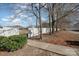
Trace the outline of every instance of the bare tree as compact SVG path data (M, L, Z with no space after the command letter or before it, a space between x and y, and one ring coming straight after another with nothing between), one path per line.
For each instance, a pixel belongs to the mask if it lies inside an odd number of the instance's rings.
M52 34L51 31L52 33L51 26L51 14L50 16L51 12L49 11L51 11L51 7L49 3L47 5L48 16L49 24L49 30L50 30L49 34L51 35Z

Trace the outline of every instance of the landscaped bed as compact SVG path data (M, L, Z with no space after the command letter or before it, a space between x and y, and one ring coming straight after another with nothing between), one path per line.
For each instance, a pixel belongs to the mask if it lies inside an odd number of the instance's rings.
M53 33L49 40L47 40L48 43L61 45L72 47L77 45L73 44L75 45L72 45L67 43L67 41L74 41L79 40L79 34L76 34L65 31L62 31L58 32L54 34Z
M9 51L14 51L21 48L26 44L27 40L27 39L26 35L15 35L7 37L4 36L0 36L0 50Z
M67 31L61 31L57 32L53 33L55 34L50 35L47 33L48 34L43 34L42 36L42 40L38 39L37 39L38 37L39 36L35 37L34 38L34 39L37 38L35 39L38 40L49 43L58 45L62 45L70 47L77 46L75 45L70 45L66 42L69 41L74 41L79 40L79 34L75 34Z

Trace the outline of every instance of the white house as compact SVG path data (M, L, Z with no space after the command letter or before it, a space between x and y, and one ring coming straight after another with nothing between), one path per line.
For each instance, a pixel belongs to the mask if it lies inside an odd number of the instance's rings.
M15 27L11 27L7 26L5 27L0 27L0 36L8 36L15 35L19 35L19 28Z
M40 33L40 29L38 28L28 28L28 32L29 30L28 35L29 38L35 36L39 35ZM42 32L43 34L48 33L50 32L50 28L42 28ZM54 28L54 31L56 31L56 28ZM59 28L58 30L60 30ZM51 27L51 29L52 29L52 28Z

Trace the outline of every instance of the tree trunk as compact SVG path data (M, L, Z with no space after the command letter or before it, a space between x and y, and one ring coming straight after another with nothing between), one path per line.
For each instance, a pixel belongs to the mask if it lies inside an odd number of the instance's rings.
M52 18L52 33L54 33L54 25L55 23L53 15L51 16Z
M54 4L51 5L51 9L52 15L51 13L52 23L52 33L54 33L54 26L55 22L54 17Z
M51 19L50 10L51 12L50 7L51 9L50 4L48 4L48 9L49 15L48 13L49 21L49 31L50 29L49 35L53 34L51 32Z
M36 17L36 29L38 26L38 20L37 22L38 19Z
M56 33L58 30L58 12L56 12Z
M40 2L39 5L39 18L40 30L40 38L42 41L42 26L41 17L40 8L41 10L40 6Z
M50 31L49 33L51 36L51 19L49 14L49 27Z

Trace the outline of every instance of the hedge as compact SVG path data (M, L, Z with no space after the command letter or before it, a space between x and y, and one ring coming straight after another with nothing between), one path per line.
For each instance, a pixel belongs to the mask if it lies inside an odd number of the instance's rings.
M6 37L4 36L0 36L0 50L13 51L17 50L17 49L21 48L26 44L27 40L27 39L26 35L15 35L13 36Z

